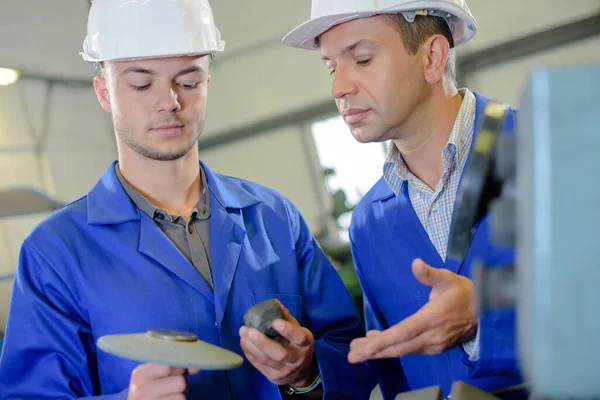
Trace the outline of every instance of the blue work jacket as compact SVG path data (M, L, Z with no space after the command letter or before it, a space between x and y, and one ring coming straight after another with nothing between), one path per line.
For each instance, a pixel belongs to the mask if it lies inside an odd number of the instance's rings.
M488 214L477 225L467 255L463 260L448 259L444 263L428 236L411 204L406 183L402 185L402 191L397 197L382 177L364 197L353 213L350 231L351 245L357 274L364 293L365 315L367 330L375 329L380 330L387 329L415 313L428 302L431 288L418 282L412 273L411 264L415 258L420 258L433 267L446 269L463 276L471 278L473 261L479 259L489 265L512 265L514 261L514 248L499 248L492 242ZM372 366L378 371L381 388L385 398L390 400L397 393L441 384L444 395L449 394L453 382L460 380L485 390L507 387L521 382L515 355L515 321L514 310L506 309L481 313L479 323L480 345L480 359L472 363L460 343L438 355L408 355L395 359L372 362ZM488 99L476 93L475 133L477 131ZM505 133L512 134L515 128L514 111L510 111L505 123Z
M145 332L155 327L192 332L202 340L228 349L243 356L238 331L243 324L243 315L254 304L272 298L280 299L299 323L313 332L315 339L315 353L322 376L325 399L368 399L375 382L365 365L352 366L347 361L350 340L364 334L358 313L350 296L296 208L280 194L259 185L213 172L204 164L210 196L210 232L214 293L190 263L148 215L135 206L117 179L114 162L87 195L51 215L32 231L22 244L9 313L4 347L0 364L0 398L41 399L69 399L105 395L104 399L126 399L131 372L139 363L108 354L98 349L94 343L103 335ZM189 399L280 399L280 389L268 380L244 358L243 366L229 371L204 371L190 378Z

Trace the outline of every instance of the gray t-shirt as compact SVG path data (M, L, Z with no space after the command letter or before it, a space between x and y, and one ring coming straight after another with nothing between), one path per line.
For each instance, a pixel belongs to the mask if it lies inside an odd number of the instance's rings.
M139 209L152 218L161 230L180 251L200 274L212 290L213 286L210 250L210 201L206 177L200 165L200 171L203 187L203 192L201 198L186 221L182 216L172 215L154 205L130 185L121 174L117 163L115 168L118 179L133 202Z

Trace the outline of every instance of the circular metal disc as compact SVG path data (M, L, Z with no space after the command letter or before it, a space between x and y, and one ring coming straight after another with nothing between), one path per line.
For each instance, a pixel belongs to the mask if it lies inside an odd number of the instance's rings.
M152 330L146 333L109 335L98 338L97 345L100 349L108 353L140 362L149 362L185 368L196 368L204 370L221 370L237 368L243 364L243 358L235 353L219 347L197 339L195 335L185 332L162 330Z
M184 342L194 342L198 341L197 336L191 333L180 331L164 329L153 329L148 331L148 335L155 338L173 341Z

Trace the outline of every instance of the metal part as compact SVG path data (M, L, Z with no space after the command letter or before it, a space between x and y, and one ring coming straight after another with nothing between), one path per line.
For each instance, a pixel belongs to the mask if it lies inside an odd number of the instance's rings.
M433 386L422 389L415 390L398 394L395 398L395 400L442 400L443 398L440 386Z
M485 109L479 132L477 132L472 151L470 156L457 193L454 213L450 231L448 246L448 256L454 258L463 260L469 247L474 228L481 218L488 213L490 202L501 194L502 183L496 179L496 175L494 171L494 153L496 141L502 134L507 113L509 112L509 107L505 104L490 102Z
M270 299L254 306L248 310L244 316L244 322L246 326L254 328L265 334L268 338L274 339L280 336L278 332L273 329L272 324L273 320L277 318L284 319L283 313L278 303L274 299Z
M452 386L451 393L448 397L454 400L493 400L498 398L493 395L483 391L473 386L469 385L464 382L460 381L455 381Z
M478 295L478 310L489 310L516 307L517 301L517 288L514 267L496 267L484 265L480 262L475 262L472 268L472 276Z
M163 329L152 329L146 333L151 337L159 339L172 341L183 342L195 342L199 340L196 335L186 332L173 330Z
M514 220L517 226L517 256L516 265L518 285L517 323L520 365L526 379L532 383L532 391L537 399L585 399L600 398L599 374L595 366L600 365L600 347L596 345L600 324L598 285L600 281L598 230L600 226L600 187L596 182L600 172L598 157L600 146L600 114L597 109L600 102L600 63L556 68L542 68L532 71L520 101L517 141L517 214Z
M139 362L148 362L184 368L196 368L204 370L222 370L236 368L244 364L241 356L233 352L198 339L194 334L183 332L160 329L154 329L144 333L107 335L99 338L97 342L98 348L108 353ZM191 341L192 337L196 340Z
M451 393L443 400L493 400L504 399L508 400L521 399L527 399L529 396L529 386L525 384L518 385L493 391L488 393L466 383L461 381L455 381L452 386ZM396 396L394 400L442 400L443 397L440 386L432 386L427 388L401 393Z

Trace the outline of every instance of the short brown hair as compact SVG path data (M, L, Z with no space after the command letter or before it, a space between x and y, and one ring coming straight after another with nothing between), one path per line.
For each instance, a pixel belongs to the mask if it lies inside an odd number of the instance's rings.
M400 34L405 47L411 56L416 54L420 45L433 35L439 34L443 36L448 40L450 49L445 67L445 73L450 80L456 85L456 58L452 33L445 19L438 17L417 15L413 22L408 22L401 13L396 14L387 14L381 15L386 19L391 22Z

